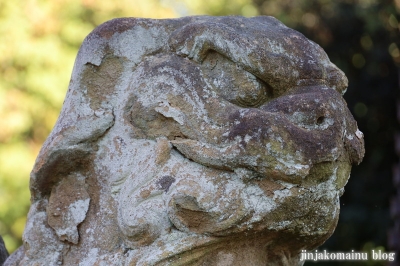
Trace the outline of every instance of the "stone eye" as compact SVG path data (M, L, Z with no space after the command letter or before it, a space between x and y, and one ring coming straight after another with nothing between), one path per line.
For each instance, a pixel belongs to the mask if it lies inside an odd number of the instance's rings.
M216 52L210 52L203 62L203 73L205 72L210 85L215 89L218 94L228 101L242 107L259 107L272 98L272 89L264 82L238 65L222 55Z
M266 84L256 77L250 73L242 69L238 69L235 74L233 78L232 83L234 89L229 91L226 98L233 103L243 107L258 107L265 103L270 98L269 91L270 91Z

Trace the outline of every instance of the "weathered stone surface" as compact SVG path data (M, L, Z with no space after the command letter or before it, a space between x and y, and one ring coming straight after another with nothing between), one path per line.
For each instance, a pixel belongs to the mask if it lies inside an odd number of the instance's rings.
M351 166L360 162L364 154L363 138L342 97L347 85L347 79L318 45L271 17L187 17L182 19L160 20L127 18L112 20L98 27L85 39L76 60L68 93L60 116L55 127L43 146L31 175L32 205L24 235L24 247L19 258L21 265L300 265L299 254L302 249L311 250L322 244L333 232L339 216L339 198L349 177Z
M9 254L5 246L2 236L0 234L0 265L4 265L3 264L6 260L9 255Z

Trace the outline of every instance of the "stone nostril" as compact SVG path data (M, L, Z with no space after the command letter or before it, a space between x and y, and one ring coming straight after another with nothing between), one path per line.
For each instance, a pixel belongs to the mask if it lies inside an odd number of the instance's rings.
M319 125L323 123L325 119L325 117L324 116L320 116L319 118L318 116L316 123Z

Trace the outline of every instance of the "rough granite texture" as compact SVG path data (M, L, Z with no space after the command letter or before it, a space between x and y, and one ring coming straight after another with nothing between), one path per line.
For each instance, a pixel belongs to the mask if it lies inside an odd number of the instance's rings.
M351 165L360 163L364 154L363 137L342 96L347 87L347 79L318 45L271 17L211 17L201 16L162 20L123 18L109 21L96 28L85 40L77 56L68 92L59 118L52 132L44 144L31 174L31 206L21 248L9 257L5 265L179 265L303 265L298 256L302 249L312 250L322 244L334 231L339 215L339 198L349 177Z

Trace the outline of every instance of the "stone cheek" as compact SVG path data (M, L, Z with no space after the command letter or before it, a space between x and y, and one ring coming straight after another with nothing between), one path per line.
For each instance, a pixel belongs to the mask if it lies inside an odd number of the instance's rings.
M69 90L59 120L40 153L31 176L32 205L24 235L24 250L20 256L25 265L138 265L298 265L300 249L314 249L323 243L333 232L339 216L339 198L348 179L352 164L361 162L364 152L362 136L341 95L347 86L347 80L343 73L332 64L319 46L270 17L245 18L241 17L187 17L174 20L118 19L105 23L88 36L81 48L74 69Z

